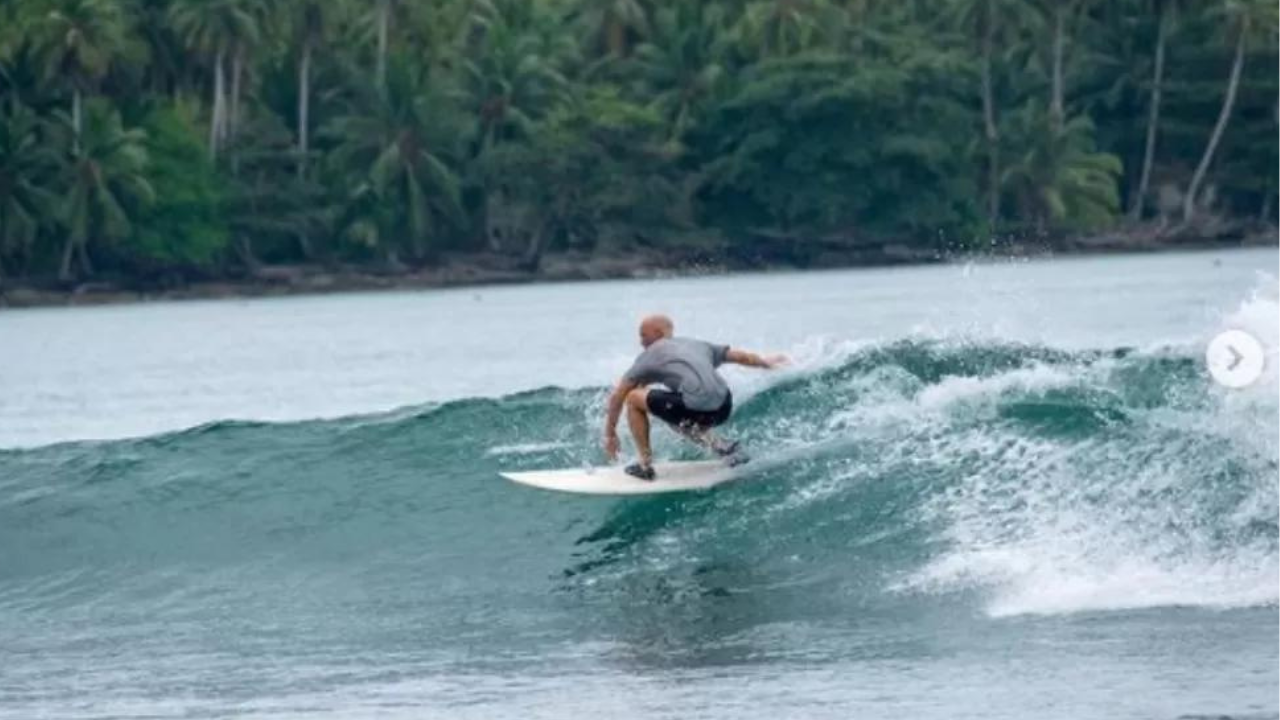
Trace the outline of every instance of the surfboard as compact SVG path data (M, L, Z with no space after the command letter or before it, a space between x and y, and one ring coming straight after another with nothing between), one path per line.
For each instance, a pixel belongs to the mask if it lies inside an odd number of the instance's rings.
M658 477L652 481L646 481L627 475L621 465L537 471L499 473L505 478L520 484L555 491L602 495L636 495L705 490L733 479L738 474L721 460L680 462L660 462L653 465Z

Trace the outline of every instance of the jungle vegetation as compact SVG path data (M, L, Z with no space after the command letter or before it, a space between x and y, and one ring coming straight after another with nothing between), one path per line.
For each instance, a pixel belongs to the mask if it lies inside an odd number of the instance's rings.
M923 247L966 248L1009 235L1100 232L1140 224L1164 233L1193 232L1205 222L1273 223L1277 210L1277 21L1275 0L199 0L0 0L0 275L73 283L101 277L190 279L252 273L276 264L345 264L392 269L428 266L471 253L493 254L534 269L547 251L607 252L639 247L738 252L763 242L805 243L820 238L882 238Z

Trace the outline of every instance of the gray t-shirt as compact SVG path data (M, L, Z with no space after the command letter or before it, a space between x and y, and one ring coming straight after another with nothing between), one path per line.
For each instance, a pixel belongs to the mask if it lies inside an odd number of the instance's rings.
M728 347L688 338L673 337L658 340L643 351L624 375L625 379L640 385L659 383L680 394L686 407L701 411L713 411L720 408L729 393L728 385L714 369L724 362Z

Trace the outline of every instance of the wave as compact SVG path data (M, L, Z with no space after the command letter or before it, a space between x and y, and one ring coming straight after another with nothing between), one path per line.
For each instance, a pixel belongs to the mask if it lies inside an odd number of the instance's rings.
M599 414L606 389L540 389L499 398L461 400L373 416L282 424L225 422L138 440L65 444L0 454L0 607L35 609L112 601L170 609L191 595L227 593L282 578L330 598L377 588L464 604L492 592L532 598L551 580L569 592L617 598L700 591L796 598L794 614L924 603L972 602L991 616L1165 607L1253 607L1277 602L1277 397L1274 373L1241 393L1210 384L1195 346L1078 351L992 341L917 338L879 344L833 344L815 340L787 372L735 383L743 400L730 428L757 456L747 480L704 495L619 501L546 494L502 483L495 474L502 469L585 465L596 461ZM1255 296L1227 321L1236 326L1276 317L1275 299ZM659 432L655 444L662 455L694 457L671 433Z

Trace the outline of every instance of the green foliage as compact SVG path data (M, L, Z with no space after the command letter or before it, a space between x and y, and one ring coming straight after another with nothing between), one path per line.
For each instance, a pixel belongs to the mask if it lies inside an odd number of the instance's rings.
M592 248L600 245L613 246L652 241L653 235L678 223L672 212L681 202L673 165L661 147L663 120L654 110L622 99L614 87L590 87L583 97L558 111L525 143L508 145L493 153L486 163L487 177L509 203L518 206L524 221L516 230L526 236L525 261L535 267L542 251L552 247Z
M122 243L121 252L127 255L127 261L146 269L182 268L187 267L208 268L223 257L229 241L224 194L220 179L208 158L192 119L174 107L161 105L153 109L143 122L149 160L146 177L150 187L161 190L156 195L156 201L143 209L136 220L136 231Z
M648 31L648 3L641 0L581 0L576 3L575 18L589 39L590 50L596 53L621 57L628 53L638 37L643 37Z
M574 49L533 11L533 6L524 0L480 3L472 16L474 34L480 35L461 58L463 103L476 123L482 150L504 140L528 136L536 123L549 109L563 102L568 82L559 69Z
M193 51L210 57L220 52L226 52L237 46L254 45L261 41L264 29L264 15L268 8L261 0L174 0L171 10L171 25Z
M136 43L130 26L131 18L125 5L117 0L36 0L29 24L32 35L31 41L40 59L48 80L68 83L80 92L91 92L106 74L112 63L122 59L137 63L138 57L122 58L129 51L136 51Z
M312 260L323 254L333 230L333 201L323 186L296 173L297 156L292 133L279 116L264 113L250 120L228 152L237 171L227 181L227 215L236 254L245 265L254 270L262 262L287 262L300 257Z
M63 205L62 219L67 231L59 275L64 280L71 279L73 254L83 275L94 273L89 253L90 248L107 248L133 232L133 218L154 199L156 193L146 178L147 158L145 131L134 128L125 128L117 111L104 102L96 101L88 104L83 130L79 136L79 148L71 157L70 178Z
M765 58L784 57L815 48L828 41L839 28L845 16L832 4L824 0L782 1L778 0L758 0L748 5L739 25L738 36L745 51L752 57Z
M62 158L44 141L49 134L46 124L30 109L15 102L0 103L0 276L4 275L5 257L19 254L29 256L37 236L43 231L49 230L56 216L57 196L52 190L62 169Z
M822 54L765 63L748 72L741 88L696 134L692 142L704 164L700 192L712 225L788 233L795 236L820 235L843 230L924 235L968 229L976 213L971 180L966 171L967 140L947 130L968 123L967 111L949 89L945 63L929 62L904 65L886 62L855 62L844 57Z
M335 119L324 132L337 145L330 155L331 171L349 180L346 189L350 209L343 221L346 237L384 252L394 262L403 257L420 262L440 250L449 232L460 230L465 221L461 203L461 181L457 171L462 141L472 130L429 71L400 61L390 65L385 90L359 92L348 114Z
M121 277L252 272L264 263L329 262L427 264L458 252L497 251L535 268L548 250L607 251L665 244L682 249L690 237L723 237L740 255L781 239L801 250L814 241L889 242L923 248L987 241L986 234L1091 232L1117 224L1121 199L1135 214L1169 214L1168 202L1133 202L1146 159L1152 165L1141 201L1197 193L1199 212L1229 223L1274 222L1277 208L1276 8L1266 0L1193 3L1182 0L902 0L715 0L667 3L628 0L7 0L0 10L0 273L84 279L100 271ZM1159 113L1154 113L1156 46L1165 47Z
M1123 168L1119 157L1095 150L1093 125L1087 117L1075 117L1067 121L1060 132L1051 131L1049 119L1039 105L1029 105L1016 117L1012 128L1016 143L1026 148L1006 170L1002 179L1006 191L1015 196L1020 214L1041 230L1056 224L1086 230L1104 227L1115 219L1119 211L1118 180Z
M650 99L648 103L667 120L670 138L677 141L697 121L707 105L719 95L725 84L728 45L723 8L716 5L696 3L679 3L672 7L663 8L656 12L652 36L638 48L635 61L637 94Z

